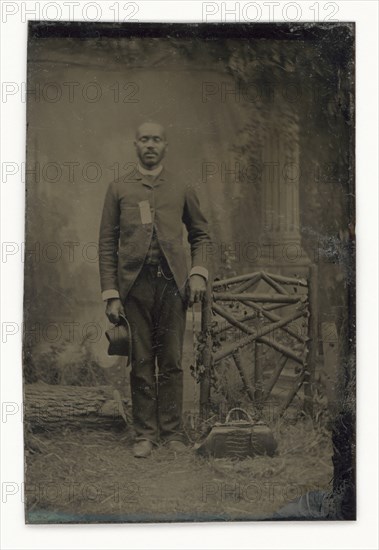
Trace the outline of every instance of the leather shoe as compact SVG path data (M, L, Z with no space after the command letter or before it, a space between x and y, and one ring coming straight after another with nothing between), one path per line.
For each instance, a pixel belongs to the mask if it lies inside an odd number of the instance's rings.
M147 440L141 440L136 442L133 446L133 453L134 457L140 458L144 458L149 457L151 453L153 448L153 444L151 441Z
M170 440L168 443L168 448L172 451L178 453L182 453L186 451L187 449L186 445L181 441L177 440Z

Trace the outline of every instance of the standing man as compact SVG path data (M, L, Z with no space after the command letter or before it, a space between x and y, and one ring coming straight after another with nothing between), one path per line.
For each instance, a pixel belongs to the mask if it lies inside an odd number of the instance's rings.
M195 190L179 177L168 172L162 164L168 145L164 128L159 124L147 122L138 127L134 143L138 159L137 169L131 177L111 182L106 195L100 229L99 250L99 262L102 296L106 303L106 315L113 324L118 323L123 313L131 324L132 338L132 369L130 374L134 428L137 436L132 451L135 457L147 457L160 441L167 444L173 451L179 452L185 449L182 419L183 375L181 363L187 306L204 299L208 274L206 262L206 249L210 242L206 218L201 211ZM192 268L188 276L183 240L183 223L187 228L192 260Z

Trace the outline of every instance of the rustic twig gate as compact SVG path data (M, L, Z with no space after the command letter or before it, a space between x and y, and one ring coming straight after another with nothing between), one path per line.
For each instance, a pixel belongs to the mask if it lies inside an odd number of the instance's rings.
M241 378L246 395L258 411L267 403L285 368L295 364L295 374L288 392L281 400L278 413L280 417L290 405L301 387L303 387L303 409L306 414L312 415L312 384L314 364L314 348L312 334L311 309L312 301L309 290L309 283L307 279L281 275L261 271L225 279L214 281L203 304L202 313L202 339L198 365L200 376L200 407L203 420L209 417L211 402L211 377L217 375L218 364L227 357L232 357ZM274 365L269 369L262 365L259 351L263 345L275 351ZM249 362L252 367L249 374L243 367L242 352L249 344L253 344ZM234 338L238 328L238 338ZM310 271L312 280L312 267Z

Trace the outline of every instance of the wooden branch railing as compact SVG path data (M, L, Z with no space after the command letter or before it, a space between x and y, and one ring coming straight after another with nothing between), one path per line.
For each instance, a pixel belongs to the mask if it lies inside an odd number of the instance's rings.
M204 367L204 372L202 376L200 388L200 415L203 420L207 419L209 415L210 403L211 381L212 357L212 344L211 325L212 321L211 296L211 290L210 285L207 285L207 290L205 298L202 303L201 329L205 339L202 354L202 363Z
M215 363L255 340L261 341L272 342L268 339L264 339L264 335L271 333L292 321L293 321L305 315L303 311L299 311L269 325L264 326L259 330L253 329L242 323L237 321L225 311L223 311L223 316L233 325L250 335L242 339L238 342L227 345L213 355L213 362ZM289 349L285 351L285 346L280 345L282 352L301 362L303 362ZM214 304L213 308L216 312L216 308ZM219 312L221 308L217 308Z
M309 334L309 317L314 330L317 320L314 312L310 317L309 306L310 298L313 313L316 307L314 293L310 292L307 279L258 271L251 273L215 281L207 294L207 300L203 303L202 328L206 337L206 344L202 356L204 376L201 381L201 407L203 418L209 412L211 392L211 368L216 373L217 366L224 358L231 357L245 388L246 395L255 406L268 400L273 390L278 383L284 370L289 366L289 362L295 362L301 369L285 399L280 410L282 415L290 405L301 387L304 386L304 401L306 413L312 414L312 383L314 375L313 366L308 365L308 356L314 364L315 345ZM277 363L267 379L261 359L263 347L268 347L280 354ZM253 346L253 355L251 363L255 365L253 378L249 378L243 365L242 349L249 345ZM290 325L301 318L306 319L308 326L306 334ZM231 328L237 329L246 335L234 341L227 337ZM212 351L214 339L222 334L225 341L217 351ZM291 346L278 340L277 334L281 333L298 344ZM245 315L235 314L238 302L245 307ZM281 316L276 311L283 308L288 308L288 313ZM221 325L213 321L214 314L225 322ZM310 282L315 286L315 274ZM261 282L269 291L262 290ZM302 346L301 352L296 348Z
M231 292L221 292L219 293L214 293L213 296L214 301L233 301L250 300L254 302L259 302L280 303L291 304L299 302L299 298L298 296L278 294L263 294L245 293L241 293L235 294Z
M243 300L242 303L251 307L255 310L262 314L263 316L272 321L280 321L281 317L273 313L253 302ZM307 338L305 338L296 332L295 330L291 329L291 327L283 326L282 329L290 335L297 339L299 341L303 343L307 342Z

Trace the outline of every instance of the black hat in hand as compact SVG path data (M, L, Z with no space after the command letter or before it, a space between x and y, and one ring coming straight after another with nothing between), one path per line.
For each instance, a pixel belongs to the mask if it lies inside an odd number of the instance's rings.
M128 366L130 363L131 358L132 342L132 337L130 325L128 321L125 316L121 315L119 323L113 327L105 331L106 336L109 342L108 355L128 356Z

